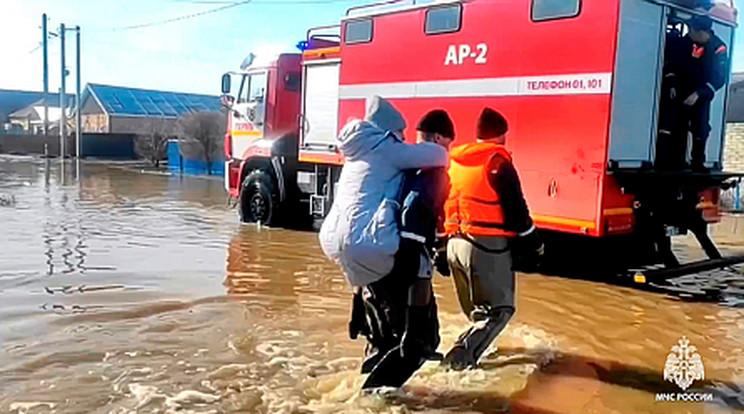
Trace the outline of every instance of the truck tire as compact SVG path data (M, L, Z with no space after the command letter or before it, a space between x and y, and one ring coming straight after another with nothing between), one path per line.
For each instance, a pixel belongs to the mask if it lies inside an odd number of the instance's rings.
M278 198L277 198L272 178L269 174L262 170L254 170L245 178L241 187L239 209L241 222L248 223L260 223L269 226L275 224L277 217Z

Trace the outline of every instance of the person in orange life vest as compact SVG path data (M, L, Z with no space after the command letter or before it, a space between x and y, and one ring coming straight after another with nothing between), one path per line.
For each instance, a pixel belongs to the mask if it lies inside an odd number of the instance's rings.
M449 172L451 189L445 205L445 230L449 237L447 245L447 259L461 308L473 324L457 340L442 362L448 368L457 369L474 368L487 348L505 327L515 311L515 279L511 249L518 244L530 262L538 263L544 252L543 243L532 221L510 153L504 147L509 124L500 113L485 107L479 118L477 128L477 142L456 147L451 151Z

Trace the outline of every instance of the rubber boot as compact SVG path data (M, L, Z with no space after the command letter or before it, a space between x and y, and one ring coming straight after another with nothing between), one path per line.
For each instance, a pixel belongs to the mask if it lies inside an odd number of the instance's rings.
M503 330L506 326L514 313L514 308L509 306L474 310L471 314L472 326L460 336L452 350L448 352L443 361L444 366L455 370L459 370L477 367L477 362L489 346L494 340Z
M376 346L371 343L368 343L365 349L365 356L361 366L361 373L366 374L370 373L379 363L383 358L391 349L395 348L395 346Z
M401 339L400 344L388 352L372 371L361 388L366 389L385 386L390 387L400 387L421 367L426 360L443 360L442 355L436 352L440 339L436 305L431 286L431 279L418 279L409 287L408 298L408 305L405 310L405 327Z
M388 352L372 370L361 389L368 389L382 387L392 387L397 388L405 384L428 359L442 360L442 356L436 352L432 345L430 332L425 331L430 324L430 314L428 306L412 306L407 309L406 322L406 329L400 344Z

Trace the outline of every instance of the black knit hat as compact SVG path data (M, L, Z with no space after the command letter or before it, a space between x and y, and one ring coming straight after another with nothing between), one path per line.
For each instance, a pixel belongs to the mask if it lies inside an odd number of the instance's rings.
M498 112L488 107L485 107L480 115L477 125L477 138L485 140L498 137L504 135L508 130L508 124L505 118Z
M454 124L446 111L441 109L436 109L430 111L421 118L416 128L419 131L432 134L437 133L443 136L454 140L455 134Z
M696 30L700 30L709 31L712 29L712 21L710 17L703 15L695 15L689 22L690 27Z

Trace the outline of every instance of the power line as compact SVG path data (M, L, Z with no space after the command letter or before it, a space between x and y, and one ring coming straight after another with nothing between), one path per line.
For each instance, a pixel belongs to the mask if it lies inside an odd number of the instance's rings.
M234 2L235 1L217 0L174 0L172 1L181 3L200 4L233 4Z
M223 0L174 0L174 2L196 4L221 4L221 6L206 10L163 20L140 24L125 26L109 29L112 31L123 31L140 29L167 24L190 19L222 11L251 3L270 5L275 4L295 4L299 5L306 4L319 4L348 3L356 0L266 0L268 1L254 0L231 1Z
M32 49L28 51L29 56L30 55L41 49L43 45L42 42L38 42L37 46L36 46ZM58 36L54 33L51 33L51 31L47 37L49 39L54 39Z
M120 27L112 30L119 31L139 29L171 23L199 17L205 15L214 13L240 6L250 3L253 0L244 0L240 1L231 2L222 6L202 11L159 21L141 24Z
M254 0L250 3L257 4L271 5L278 4L323 4L344 3L348 3L357 1L359 0L264 0L266 1L258 0ZM236 1L218 0L171 0L179 3L200 4L232 4Z
M285 5L288 4L302 5L303 4L324 4L345 3L349 3L357 0L269 0L265 1L255 0L253 3L268 5L281 4Z

